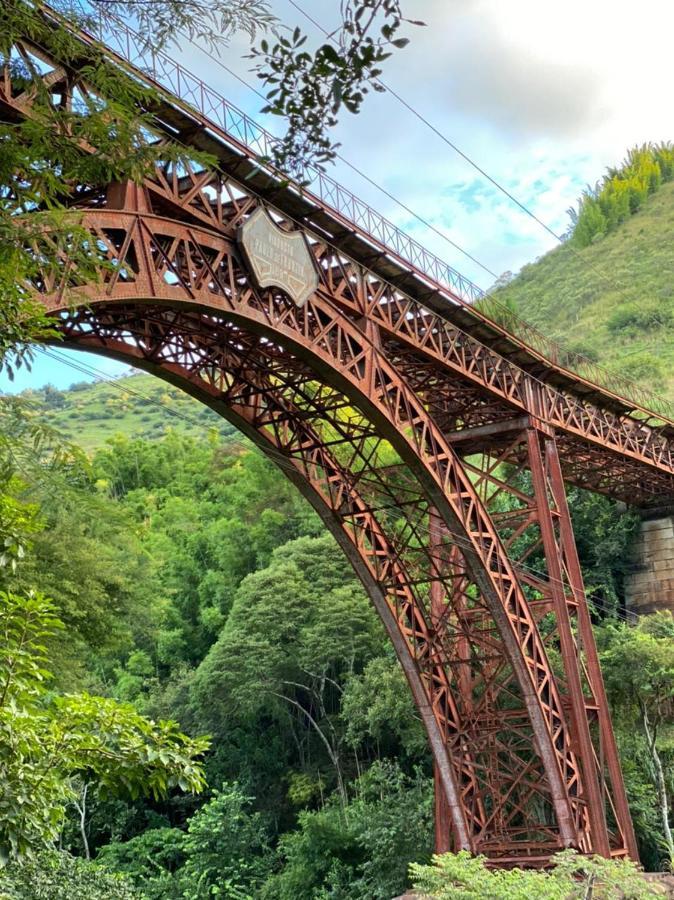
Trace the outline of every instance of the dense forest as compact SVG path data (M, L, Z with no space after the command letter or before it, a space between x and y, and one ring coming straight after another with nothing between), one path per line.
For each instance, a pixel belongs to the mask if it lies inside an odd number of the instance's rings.
M406 888L409 864L428 862L432 847L432 782L429 752L406 683L380 624L342 554L310 508L276 468L237 435L199 417L200 407L160 382L137 376L106 384L77 384L63 393L50 387L3 401L3 434L12 436L12 455L5 451L2 470L3 533L12 535L0 572L2 597L52 598L41 644L48 698L99 697L148 722L176 721L203 761L204 784L188 785L182 777L154 793L117 783L84 765L63 772L64 794L52 800L59 848L70 855L41 859L41 878L55 866L60 880L95 878L101 896L116 896L99 879L121 875L114 888L122 897L179 898L213 896L279 898L391 898ZM622 619L621 581L637 519L599 497L574 491L571 498L577 537L594 610L609 690L615 705L620 746L644 864L654 870L666 859L656 776L637 698L644 687L653 694L648 710L658 731L656 758L669 774L668 699L671 688L674 622L663 615L629 629ZM101 418L101 440L85 454L48 424L54 415L71 434ZM129 424L150 414L156 419L151 438L133 438ZM128 434L105 436L118 415ZM0 670L7 673L12 661L4 658Z

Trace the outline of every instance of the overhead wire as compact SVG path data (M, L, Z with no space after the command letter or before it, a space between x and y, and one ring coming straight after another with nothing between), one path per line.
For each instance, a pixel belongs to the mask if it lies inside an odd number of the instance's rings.
M206 53L226 71L230 73L238 80L247 87L253 91L259 96L264 96L241 77L198 44L195 44L188 36L181 32L181 35L184 37L198 49ZM289 213L284 213L285 218L301 229L306 229L306 222L302 222ZM549 391L549 385L531 372L527 372L528 377L534 381L547 391ZM182 140L176 135L171 138L172 142L182 147L188 151L192 149L189 144ZM319 239L337 251L338 249L324 233ZM214 170L228 178L227 174L217 162ZM482 342L475 338L471 338L481 345ZM252 193L256 193L249 187L247 189ZM516 368L521 368L515 363ZM582 357L581 353L576 355Z
M281 454L274 448L270 446L269 448L265 448L265 452L277 462L279 466L296 474L297 470L292 464L288 464L287 458ZM527 572L535 577L546 579L551 582L555 580L546 573L536 570L526 564L510 561L514 568L518 569L523 572ZM447 527L447 532L456 542L460 546L464 549L470 549L473 547L463 536L451 531ZM80 367L76 364L64 359L61 361L75 369L86 372L86 368L88 368L96 375L102 376L102 380L106 380L105 374L91 367ZM171 415L184 419L199 428L203 428L203 425L196 420L174 410L168 410ZM256 446L255 444L248 445L234 440L229 440L230 446L237 446L247 451ZM430 531L416 526L418 532L425 536L430 538ZM174 142L179 144L189 151L189 145L175 137ZM259 94L259 93L236 74L232 73L239 80L244 84ZM147 402L162 406L149 398L145 397L143 399ZM620 611L607 608L607 611L614 614ZM41 351L47 355L51 354L43 347ZM292 221L299 225L299 223L291 217L287 217ZM52 353L52 357L58 359L57 355ZM224 64L220 63L226 69L231 72ZM109 383L115 384L114 380L110 380ZM199 45L195 45L198 49L202 49ZM560 580L559 584L566 587ZM539 379L534 379L541 383Z
M162 406L149 398L145 397L137 391L131 390L127 387L121 388L113 380L109 380L104 377L103 379L109 383L113 384L121 390L125 391L127 393L135 394L145 400L146 402L153 403L161 408L164 412L168 411L172 415L178 418L180 418L199 428L203 428L203 423L200 422L192 417L183 414L176 410L167 410ZM46 355L50 355L54 358L58 359L71 367L87 374L91 374L91 371L96 372L96 370L92 367L79 366L69 361L63 359L54 354L51 354L47 351L43 351ZM529 566L519 563L513 563L513 566L520 569L520 571L526 571L531 574L535 574L539 577L543 577L550 581L551 581L550 577L546 574L536 570ZM287 470L291 470L295 473L298 472L296 468L290 464L288 464L287 458L275 451L276 455L275 460L279 465L284 466ZM461 536L449 531L450 536L454 538L459 546L468 547L469 545L462 536ZM244 444L235 440L229 440L230 446L238 446L246 450L250 450L251 445ZM619 614L620 611L616 610L610 610L604 606L605 609L613 614ZM236 77L250 88L251 86L249 85L242 79L235 75ZM451 242L452 241L440 232L437 232L443 237ZM274 456L274 452L267 452L269 456ZM227 68L214 57L211 57L217 60L226 70ZM298 6L291 0L290 0L293 6ZM411 214L415 215L413 212L405 207ZM379 187L375 182L371 182L376 186ZM425 533L418 529L417 529L421 533ZM391 194L392 199L396 200ZM268 448L272 451L274 448ZM627 620L627 616L623 617ZM86 372L88 368L90 371ZM254 90L256 89L252 88L250 89ZM260 93L256 91L256 93Z
M561 236L557 234L544 223L515 197L465 154L403 98L381 79L375 79L383 88L426 124L452 148L528 214L537 221L557 240L567 246L574 256L581 260L582 264L615 290L629 303L630 299L621 286L587 260ZM398 198L365 172L338 152L337 158L360 177L423 225L495 279L499 277L494 271L451 238L426 218ZM178 30L179 34L193 46L267 104L268 98L218 57L183 31ZM329 39L336 43L334 37L312 16L293 0L287 0ZM580 352L573 351L573 356L595 367L595 363ZM653 399L659 402L655 405L659 408L663 401L657 395L653 395ZM526 321L521 320L525 327L532 328ZM606 369L606 375L611 377L611 371ZM644 391L639 386L633 383L637 390ZM622 382L630 381L623 377ZM512 316L512 311L508 310L508 314ZM636 401L637 405L642 401Z
M558 241L563 242L563 238L552 229L531 210L459 147L417 109L379 77L376 81L395 99L400 103L416 118L420 121L475 170L509 199L520 208L520 210L540 225L550 235ZM295 0L287 0L294 8L317 28L327 38L337 44L335 37Z
M339 152L335 155L341 162L402 209L456 250L494 278L499 278L495 272L452 239L444 232L416 211L411 208L349 160ZM217 56L183 31L179 31L180 35L222 69L266 103L268 102L268 98L248 81L226 64Z
M340 156L343 162L350 167L375 187L391 199L407 212L433 231L462 253L468 257L492 276L496 277L496 273L491 270L453 241L444 233L399 200L396 197L343 157ZM265 95L260 92L208 50L196 42L184 32L178 31L178 33L191 43L194 47L205 54L219 66L242 84L252 91L259 97L267 101ZM289 0L296 9L301 13L329 38L334 39L316 20L305 11L293 0ZM391 92L393 96L405 103L405 105L410 106L393 91L392 91L381 81L383 87ZM653 408L660 409L662 401L655 394L653 398L658 401ZM574 356L579 360L584 359L583 355L574 351ZM631 401L636 403L637 407L640 407L642 400ZM619 287L618 290L628 301L629 299ZM301 226L302 224L293 219L289 216L290 220ZM182 143L176 136L173 141L177 143ZM585 359L585 362L595 365L591 360ZM523 322L524 327L531 328L526 322ZM643 391L638 385L634 385L639 391ZM607 370L606 375L610 376L611 372ZM601 277L606 278L602 273L598 273ZM189 149L187 145L183 143L186 148ZM515 319L520 318L515 315ZM625 382L624 377L621 381Z
M204 424L193 417L164 405L134 388L123 386L100 370L86 363L76 363L54 350L41 347L40 352L44 355L85 374L98 376L100 381L112 386L120 392L135 396L147 403L155 406L163 412L187 422L197 428L201 432L205 431ZM295 475L300 471L281 453L271 445L263 451L254 442L246 443L227 436L227 446L249 452L253 449L270 457L282 469ZM510 560L512 567L523 575L532 576L560 586L566 591L569 587L566 583L549 575L548 573L522 562ZM608 606L600 598L590 597L587 601L600 608L608 615L613 615L626 622L634 622L634 614L626 615L619 609ZM451 530L445 524L444 529L451 539L463 550L473 549L472 545L466 537ZM431 534L429 526L415 523L413 533L430 540ZM376 484L368 480L368 484L376 490ZM395 501L393 494L387 494L388 499Z
M389 85L380 78L376 78L376 82L408 111L492 185L512 202L524 213L533 220L560 244L564 245L582 264L615 290L626 300L631 301L622 286L595 266L580 253L561 235L554 230L513 194L501 183L491 175L465 152L415 107ZM328 39L338 46L336 38L295 0L288 0L288 3L309 21ZM583 354L576 354L579 358Z

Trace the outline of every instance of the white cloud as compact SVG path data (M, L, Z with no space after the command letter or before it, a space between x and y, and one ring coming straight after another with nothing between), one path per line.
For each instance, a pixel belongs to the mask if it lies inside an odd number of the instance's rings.
M655 0L641 9L607 0L566 0L565 4L528 0L402 0L406 15L426 21L426 28L407 28L412 43L388 61L384 77L409 103L555 230L566 230L566 209L576 200L585 183L598 179L607 165L620 161L626 148L634 143L672 137L674 117L670 96L669 47L674 11L668 0ZM344 156L496 271L515 269L553 245L553 239L480 176L448 146L389 95L371 95L359 116L344 114L337 131ZM339 180L396 222L402 223L439 254L480 283L488 285L490 278L341 163L335 171ZM185 64L251 113L260 108L260 101L246 88L192 47L184 46ZM258 84L243 55L247 50L245 39L239 35L222 54L222 62L258 88ZM340 8L336 0L297 0L309 13L330 30L337 22ZM315 41L322 37L286 0L274 0L273 7L284 23L301 25ZM266 123L277 129L282 123L272 119Z

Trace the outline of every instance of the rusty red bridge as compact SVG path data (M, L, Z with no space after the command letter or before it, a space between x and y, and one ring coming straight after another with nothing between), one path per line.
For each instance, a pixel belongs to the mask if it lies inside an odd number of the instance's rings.
M33 286L58 325L63 345L123 360L177 385L228 419L275 461L314 507L353 565L391 638L428 735L436 771L436 847L484 853L497 864L541 864L562 847L636 859L637 853L564 487L575 485L641 506L655 505L674 496L674 426L667 405L553 344L510 313L506 320L488 297L323 173L309 171L302 187L268 165L273 138L169 57L147 47L130 29L117 22L105 32L105 57L120 74L156 88L152 111L157 133L214 155L217 169L166 162L141 184L79 185L71 204L94 237L100 263L99 277L86 284L66 263ZM260 208L267 212L267 233L299 234L313 284L301 303L280 286L288 259L265 288L254 274L255 248L244 254L239 231ZM94 37L77 31L82 58L60 59L52 41L27 37L16 43L14 54L46 85L55 103L72 104L87 87L81 73ZM30 115L35 90L8 65L0 74L0 114L5 122Z

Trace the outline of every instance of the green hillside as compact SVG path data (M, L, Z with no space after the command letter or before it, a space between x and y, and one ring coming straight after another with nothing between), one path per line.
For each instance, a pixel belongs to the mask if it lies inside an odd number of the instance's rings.
M211 410L178 389L150 375L137 374L115 380L95 383L80 382L73 384L69 390L59 391L47 386L39 390L25 390L21 396L30 402L33 408L43 413L43 422L57 429L62 436L73 441L89 452L101 446L110 438L118 434L130 437L151 439L161 437L169 429L198 438L215 428L223 435L233 434L236 430Z
M646 200L642 208L614 230L585 247L579 247L573 242L562 245L520 271L517 277L494 295L501 301L513 305L521 316L560 343L618 371L674 401L674 183L669 182Z

